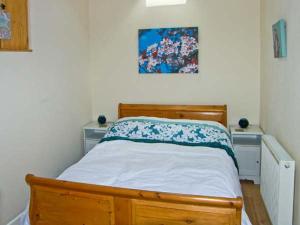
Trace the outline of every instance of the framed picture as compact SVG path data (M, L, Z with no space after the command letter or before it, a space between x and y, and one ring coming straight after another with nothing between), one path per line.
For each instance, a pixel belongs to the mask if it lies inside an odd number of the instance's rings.
M156 74L161 73L165 74L176 73L186 74L185 73L197 74L199 70L198 65L198 27L186 27L184 28L170 28L148 29L139 29L139 74Z
M2 39L7 40L11 38L11 34L10 19L10 14L5 12L4 11L0 9L0 39Z
M273 41L274 53L274 57L277 58L287 57L287 40L286 27L286 23L284 20L280 20L275 24L274 24L272 28L273 30Z

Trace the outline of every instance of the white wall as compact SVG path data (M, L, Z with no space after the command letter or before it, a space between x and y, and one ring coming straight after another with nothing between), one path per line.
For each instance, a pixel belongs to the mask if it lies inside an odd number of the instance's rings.
M262 0L262 68L261 72L262 76L261 81L261 124L265 131L275 136L285 147L296 161L296 165L300 163L300 153L299 149L300 143L300 90L299 86L300 82L300 28L299 24L300 18L300 0ZM288 32L288 58L276 59L273 56L272 25L282 18L286 19ZM300 208L300 167L296 166L296 172L295 211L294 209L295 218L294 225L300 225L300 216L299 212Z
M24 180L25 174L30 172L39 175L51 177L58 175L69 165L78 160L83 154L81 147L81 127L90 120L92 115L90 102L91 96L89 85L88 72L88 5L86 0L31 0L30 8L32 53L8 53L0 52L0 101L1 105L0 118L0 224L4 225L25 207L26 187Z
M240 117L245 116L253 123L259 123L260 81L260 0L189 0L186 6L146 8L144 0L90 0L91 54L91 70L93 77L93 115L95 119L101 113L114 120L117 116L117 106L118 102L129 103L148 103L199 104L229 104L229 118L232 123L236 123ZM198 26L200 30L200 75L149 75L143 76L138 74L137 49L138 42L137 37L139 28L169 27L177 27L180 26Z

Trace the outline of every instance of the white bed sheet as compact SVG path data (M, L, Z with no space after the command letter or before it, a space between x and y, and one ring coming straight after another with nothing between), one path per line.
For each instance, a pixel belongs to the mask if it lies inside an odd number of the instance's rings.
M235 167L232 159L224 150L205 147L192 147L169 144L157 144L139 143L127 141L112 141L99 144L91 151L79 162L69 168L58 177L58 179L70 181L127 188L175 193L235 198L242 195L237 169ZM242 221L242 225L251 225L247 215L243 209ZM22 225L29 225L27 215Z

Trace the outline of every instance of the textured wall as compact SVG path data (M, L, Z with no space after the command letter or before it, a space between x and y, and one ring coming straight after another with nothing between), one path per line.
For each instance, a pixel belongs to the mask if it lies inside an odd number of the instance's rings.
M241 116L246 116L254 123L259 123L260 81L260 0L229 0L225 1L215 0L189 0L187 5L181 6L146 8L144 0L90 0L91 58L91 73L93 77L93 114L95 119L99 113L105 114L111 119L115 119L117 115L117 106L118 102L131 103L218 104L229 104L229 121L236 123ZM180 26L198 26L200 33L200 75L149 75L143 76L138 74L137 48L138 40L138 28L177 27Z
M24 179L26 173L54 177L63 171L65 167L77 161L83 154L81 147L81 126L91 120L91 97L87 73L88 69L88 6L85 0L31 0L30 9L32 53L8 53L0 52L0 101L1 105L0 118L0 224L4 225L24 209L27 188Z

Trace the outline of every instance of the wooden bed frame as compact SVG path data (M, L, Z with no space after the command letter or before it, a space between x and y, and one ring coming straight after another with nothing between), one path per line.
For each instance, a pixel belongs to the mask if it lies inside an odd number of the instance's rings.
M176 119L185 119L202 120L206 120L215 121L220 123L227 127L227 105L164 105L130 104L119 104L119 118L135 116L148 116L165 118Z
M242 198L225 198L176 194L155 192L111 187L79 183L36 177L32 175L26 175L26 181L30 186L31 190L31 194L29 214L31 225L190 225L241 225L241 218L243 203ZM119 104L119 117L136 116L156 116L172 118L178 118L212 120L222 122L225 126L227 123L227 113L226 106L173 106L151 105L137 105Z

